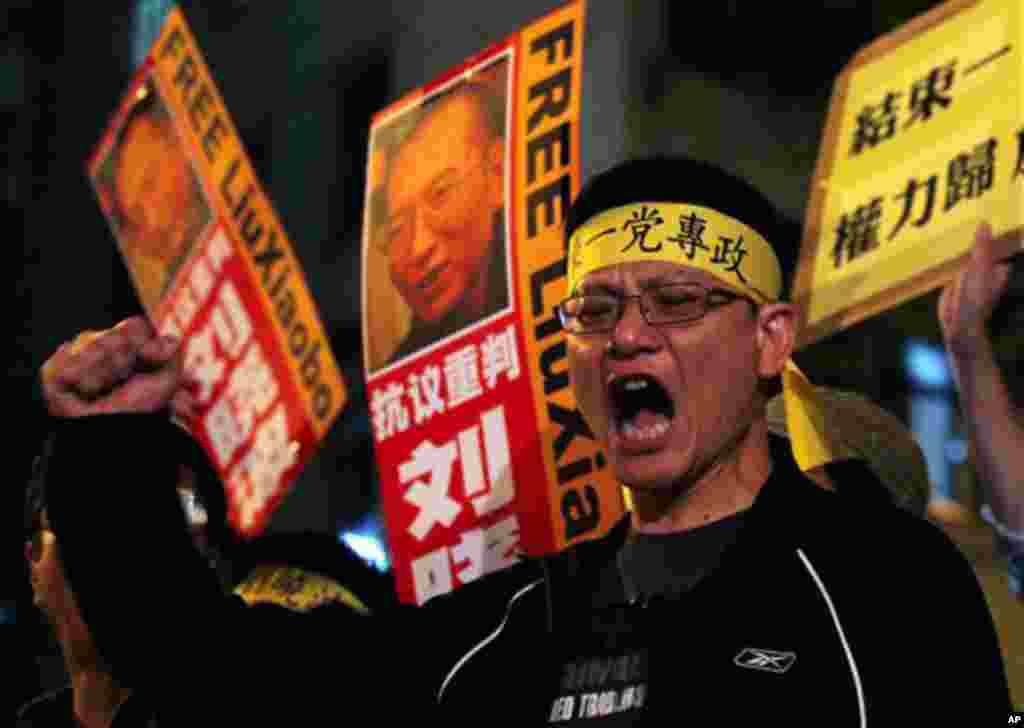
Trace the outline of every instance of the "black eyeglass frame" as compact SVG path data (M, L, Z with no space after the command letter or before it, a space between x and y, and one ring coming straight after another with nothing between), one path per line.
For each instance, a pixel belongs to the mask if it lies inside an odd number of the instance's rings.
M732 303L738 300L746 300L756 307L757 303L754 299L727 288L709 287L697 282L672 282L647 287L640 294L618 295L610 293L592 294L583 294L567 297L555 307L560 325L565 332L577 335L606 334L612 332L621 321L629 301L638 298L641 315L647 325L658 327L672 326L692 323L703 319L710 311ZM699 313L685 318L652 322L648 315L648 307L644 305L644 300L660 289L678 287L691 288L702 292ZM565 307L568 302L589 296L599 295L616 300L618 308L613 322L608 326L595 329L575 330L566 323L570 316L565 312ZM722 296L725 300L713 303L710 298L715 295Z

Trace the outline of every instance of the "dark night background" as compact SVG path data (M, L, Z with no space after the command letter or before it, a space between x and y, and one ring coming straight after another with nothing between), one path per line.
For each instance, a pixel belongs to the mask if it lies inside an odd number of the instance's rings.
M559 4L548 0L501 3L411 0L341 3L224 0L215 3L183 2L183 7L244 142L295 247L349 387L350 400L319 454L271 523L271 530L334 532L363 525L376 508L375 479L362 373L358 250L368 124L373 112ZM0 12L0 211L11 254L13 355L9 356L6 443L13 467L1 504L6 535L0 559L0 601L7 624L0 625L0 654L36 655L43 638L29 595L20 541L21 485L36 444L22 424L29 415L33 375L49 353L80 330L107 328L140 307L82 167L132 74L140 33L168 4L159 0L118 0L101 5L7 0ZM660 0L591 0L588 6L588 47L584 49L584 155L587 174L628 155L656 151L690 151L748 176L796 221L802 219L833 79L856 49L937 4L918 0L837 0L788 6L740 0L693 4ZM906 419L911 391L900 343L911 336L939 344L934 293L823 342L799 359L815 382L859 390ZM1021 315L1010 310L1000 320L1000 348L1009 371L1019 371ZM26 698L35 677L17 662L11 703ZM963 473L950 466L955 484Z

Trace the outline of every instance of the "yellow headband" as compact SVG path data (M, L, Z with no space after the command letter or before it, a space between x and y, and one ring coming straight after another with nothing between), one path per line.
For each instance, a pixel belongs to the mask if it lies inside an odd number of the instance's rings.
M716 210L698 205L672 202L640 202L606 210L588 219L570 238L567 275L569 292L575 293L583 277L596 270L621 263L648 260L663 260L706 271L728 287L762 304L779 300L782 289L782 272L778 258L768 241L749 226ZM803 472L849 455L847 450L831 436L826 428L824 411L812 385L790 359L782 375L787 425L795 460Z
M778 300L782 289L782 272L777 256L769 243L752 228L729 216L707 207L676 202L646 202L630 204L604 211L592 217L576 230L570 239L568 265L568 290L574 292L584 276L595 270L620 263L645 260L660 260L688 266L706 271L730 287L762 303Z

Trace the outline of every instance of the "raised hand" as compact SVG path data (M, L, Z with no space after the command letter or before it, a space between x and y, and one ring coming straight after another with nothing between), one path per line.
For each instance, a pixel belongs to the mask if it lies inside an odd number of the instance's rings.
M1008 261L998 261L997 246L990 226L984 222L976 232L975 244L965 267L944 289L939 299L938 310L940 323L947 348L954 358L974 355L989 345L986 326L1000 298L1006 290L1011 266Z
M152 412L169 407L174 416L186 422L190 422L195 406L194 400L186 387L177 342L167 337L159 337L145 317L137 316L123 321L113 328L103 331L85 331L64 344L46 361L41 370L42 389L49 414L60 417L79 417L105 413Z

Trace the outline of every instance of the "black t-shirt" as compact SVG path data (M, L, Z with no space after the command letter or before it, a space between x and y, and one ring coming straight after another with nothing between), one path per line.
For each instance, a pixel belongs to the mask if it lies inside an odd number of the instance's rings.
M715 568L726 548L735 541L743 522L744 511L702 526L679 533L659 535L636 534L629 539L617 555L615 565L628 601L643 601L660 596L669 597L681 595L693 588L703 576Z
M563 645L558 688L550 703L549 722L561 726L628 726L639 720L647 700L651 640L655 639L646 606L652 600L677 598L690 590L717 566L724 551L735 541L744 521L745 511L685 532L653 536L638 533L630 537L602 573L598 608L592 612L589 628L569 637Z

